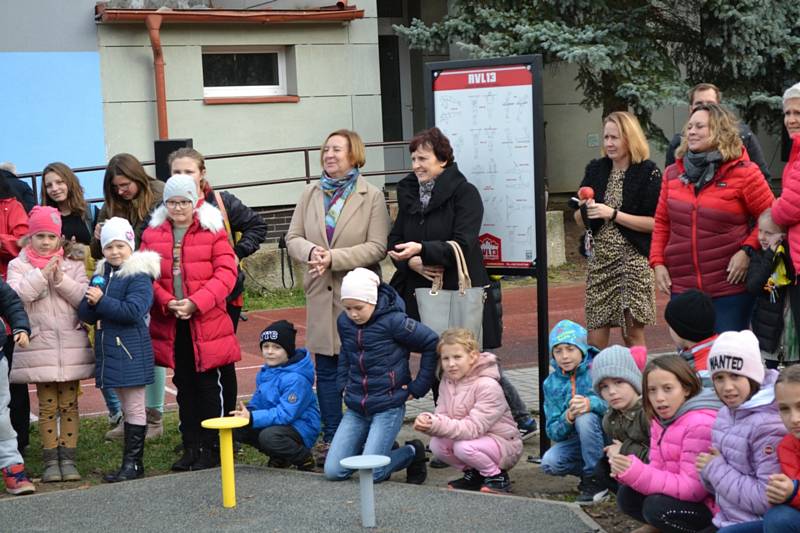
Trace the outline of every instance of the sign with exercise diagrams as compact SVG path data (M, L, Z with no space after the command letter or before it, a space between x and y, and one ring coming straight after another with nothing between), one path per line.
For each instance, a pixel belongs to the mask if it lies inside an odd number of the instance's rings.
M429 65L432 77L432 121L450 139L460 171L478 188L484 204L483 225L480 234L480 242L486 267L530 269L537 257L537 204L536 199L537 153L543 154L543 147L536 145L537 123L542 121L541 104L537 106L535 91L541 82L535 62L525 62L529 56L502 60L455 61ZM520 62L504 64L515 59Z

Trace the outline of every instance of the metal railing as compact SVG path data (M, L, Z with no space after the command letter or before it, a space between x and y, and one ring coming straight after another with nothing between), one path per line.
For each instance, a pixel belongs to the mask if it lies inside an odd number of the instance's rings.
M303 153L305 176L243 182L220 185L219 189L232 189L304 182L308 184L321 176L311 176L311 153L320 151L320 146L237 152L208 155L203 155L206 161L260 156L279 155L298 153ZM403 175L410 173L412 169L385 169L378 171L361 172L363 176L380 176ZM42 172L18 174L18 178L30 180L36 203L39 204L39 191L37 187L37 178L42 177ZM410 141L389 141L381 142L364 143L366 148L386 148L407 146ZM71 168L75 174L91 172L105 171L106 165L82 167ZM151 167L155 165L154 160L140 161L144 167ZM88 203L98 203L103 202L104 198L87 198Z

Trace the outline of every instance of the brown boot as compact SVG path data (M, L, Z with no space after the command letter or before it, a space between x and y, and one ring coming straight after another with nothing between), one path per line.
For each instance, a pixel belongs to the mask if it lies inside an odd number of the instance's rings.
M117 440L122 441L124 437L124 420L120 419L119 423L113 428L105 433L104 440Z
M81 480L81 476L75 464L76 454L76 448L69 448L59 447L59 464L63 481L77 481Z
M146 440L161 437L163 434L163 415L158 409L152 408L146 408L146 419L147 427Z
M43 449L43 466L44 468L42 476L42 482L46 483L53 482L58 482L62 481L62 475L59 464L59 459L58 448L54 448L50 449Z

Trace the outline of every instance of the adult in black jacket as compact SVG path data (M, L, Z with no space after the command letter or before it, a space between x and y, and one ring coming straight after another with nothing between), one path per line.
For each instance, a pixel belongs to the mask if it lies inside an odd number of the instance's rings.
M782 360L784 364L797 363L798 349L797 342L800 323L800 290L794 282L796 275L790 256L789 244L785 229L775 224L771 216L771 209L766 209L758 219L760 250L755 250L751 253L749 266L745 283L748 291L756 297L751 323L751 329L758 339L760 348L767 368L777 369ZM786 332L786 300L788 296L793 330ZM787 347L787 342L794 345Z
M416 134L409 145L414 172L401 180L397 185L398 214L388 238L388 253L393 260L397 270L390 283L400 294L406 303L406 310L409 316L419 320L419 312L414 293L416 288L431 287L435 274L443 273L443 289L458 289L457 267L452 249L446 241L457 241L463 251L473 286L488 286L489 281L478 239L483 213L483 204L479 192L458 170L449 141L437 127ZM495 348L501 345L501 327L495 301L491 291L487 291L483 328L483 348Z
M626 346L645 345L644 326L655 323L654 275L648 264L651 237L661 184L661 173L654 162L649 160L649 147L636 117L626 112L612 112L604 121L603 158L590 161L580 186L594 189L594 199L580 201L582 208L574 213L577 224L590 228L594 239L593 251L588 260L586 299L586 317L589 344L601 349L608 346L611 327L621 327Z
M5 169L0 168L0 173L16 199L22 204L27 214L32 209L35 204L33 192L31 186L11 172Z

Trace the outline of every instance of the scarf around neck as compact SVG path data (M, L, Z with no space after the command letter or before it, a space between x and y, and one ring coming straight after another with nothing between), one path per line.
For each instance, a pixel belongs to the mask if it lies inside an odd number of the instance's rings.
M29 243L24 249L28 261L35 267L41 269L45 267L54 256L63 257L64 253L62 246L56 251L47 255L42 255L35 251Z
M432 196L432 192L436 183L436 178L423 182L419 182L419 194L421 206L423 211L428 207L430 200Z
M712 180L717 170L720 166L722 162L722 156L718 150L696 153L688 150L683 160L685 171L681 179L686 183L694 184L697 191L701 189Z
M328 242L331 243L337 222L343 208L347 199L353 190L359 174L358 168L353 168L345 177L338 179L329 177L324 171L320 183L323 194L326 232Z

